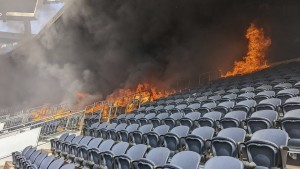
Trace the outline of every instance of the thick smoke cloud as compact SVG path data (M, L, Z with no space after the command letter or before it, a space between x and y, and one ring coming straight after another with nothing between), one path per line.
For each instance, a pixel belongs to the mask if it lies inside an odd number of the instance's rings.
M197 82L199 74L209 71L228 70L232 65L233 61L239 59L246 53L247 43L245 37L245 32L250 23L254 22L265 29L266 34L271 37L272 43L269 53L269 58L271 62L300 56L300 31L300 1L267 0L249 1L231 0L162 0L158 1L122 0L77 0L71 2L63 15L53 26L48 29L37 39L33 40L7 56L0 58L0 89L2 96L0 100L0 108L23 103L31 105L36 105L49 102L53 103L76 100L76 92L83 92L89 94L82 104L103 98L118 88L131 87L142 81L148 81L162 87L175 87L180 82L192 79L192 83Z

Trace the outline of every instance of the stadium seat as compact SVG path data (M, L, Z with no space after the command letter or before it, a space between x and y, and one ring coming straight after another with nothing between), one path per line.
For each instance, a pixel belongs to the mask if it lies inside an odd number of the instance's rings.
M226 156L217 156L212 158L205 163L204 169L244 169L244 166L242 162L235 158Z
M176 127L175 127L171 130L168 133L164 134L164 146L168 148L171 152L171 156L173 156L175 153L181 151L180 142L183 137L186 137L190 129L188 126L178 126Z
M260 101L259 104L256 105L255 109L256 111L263 110L270 110L279 111L280 109L281 104L281 100L277 98L268 98L270 99L265 99Z
M196 127L196 126L195 122L200 119L201 115L199 112L192 112L187 114L179 120L180 125L182 125L190 127L191 130Z
M94 148L90 149L89 157L88 161L84 162L83 165L84 167L88 167L93 168L95 165L95 168L99 167L100 161L100 153L106 151L110 150L113 145L115 144L114 140L108 139L110 140L106 140L101 143L97 148Z
M108 138L108 134L109 130L111 130L115 129L118 124L117 123L114 123L110 124L106 127L99 130L97 130L98 134L98 138L99 137L106 139Z
M254 133L250 140L246 143L247 154L249 162L253 162L255 163L257 167L263 167L267 168L278 167L282 166L282 162L280 152L280 147L282 146L286 146L288 142L288 134L284 131L277 129L264 129L258 131Z
M221 129L224 129L232 127L236 127L243 128L243 121L246 120L247 114L246 112L242 111L232 111L228 113L219 121L219 122Z
M282 105L283 113L285 113L292 110L299 109L300 109L300 96L296 96L298 97L294 97L286 100L286 102Z
M174 155L169 164L165 164L165 165L157 167L157 169L193 169L198 169L200 164L201 158L202 157L198 154L192 151L182 151L184 152L180 152Z
M169 114L167 113L161 113L157 115L157 116L150 119L150 123L153 124L154 127L156 127L162 124L162 121L168 117L169 117Z
M284 116L281 121L281 129L287 132L290 138L288 142L288 145L291 146L295 146L300 147L300 109L295 109L297 110L294 110L287 112Z
M107 139L111 139L117 141L119 139L118 136L118 132L122 131L120 130L125 130L128 125L126 124L128 123L122 123L118 125L114 128L109 130L107 130Z
M79 149L80 149L79 147L83 146L87 147L89 143L92 139L92 137L88 136L83 137L77 144L76 142L71 144L69 148L69 151L67 157L71 162L74 162L75 157L79 156L78 155Z
M30 169L30 167L31 169L33 165L37 167L38 168L39 168L44 159L48 156L48 154L43 152L40 154L39 155L35 160L33 163L27 165L26 168Z
M239 151L239 144L240 142L244 142L246 134L246 132L244 129L238 128L228 128L220 131L216 137L212 138L211 143L211 147L213 155L214 156L225 156L238 157Z
M178 125L178 120L182 118L183 117L183 113L173 113L175 114L171 114L169 117L164 119L162 123L169 126L171 129L176 126Z
M159 126L155 128L154 129L154 130L149 132L145 134L146 138L146 141L147 145L148 145L153 148L161 146L164 141L164 137L163 137L170 129L171 128L167 125L162 125L160 126Z
M126 153L127 154L119 155L120 156L115 156L115 160L117 167L117 168L124 169L131 169L132 164L132 160L133 161L143 158L147 150L147 146L143 144L138 144L136 145L131 147Z
M68 136L64 141L62 140L58 140L54 143L56 144L55 147L55 153L60 156L62 152L63 148L63 144L66 143L71 143L71 141L77 136L74 134L72 134Z
M79 144L79 143L83 138L85 136L80 135L78 136L77 136L70 142L63 142L62 145L62 149L61 156L65 158L66 160L68 153L69 155L70 151L71 145L75 145Z
M218 105L218 106L213 109L215 111L221 112L222 113L222 117L224 117L226 113L227 113L232 110L232 109L235 105L235 102L231 101L225 101L227 102L223 102Z
M134 132L129 133L129 141L130 143L139 144L143 144L144 142L144 134L148 133L148 132L152 131L153 127L153 125L152 124L148 124L148 125L141 126L137 131L132 131Z
M213 128L209 127L200 127L195 129L194 129L191 134L188 134L184 139L184 143L183 141L184 147L185 149L189 151L193 151L201 155L203 155L206 153L207 145L206 147L206 142L207 140L211 140L213 136L215 131Z
M69 133L65 133L63 134L57 139L58 138L50 139L51 149L51 151L54 152L55 151L56 143L59 139L59 141L64 141L69 135Z
M155 113L150 113L148 114L143 117L139 119L138 120L138 124L141 126L148 124L150 121L150 119L154 118L156 115Z
M166 164L168 160L170 155L170 150L167 148L163 147L159 147L153 149L148 152L145 158L143 158L136 160L131 163L133 163L133 167L137 169L155 169L156 166L160 166Z
M102 143L103 139L101 138L95 138L91 140L88 144L89 145L81 145L78 149L78 153L76 158L74 159L75 163L79 165L80 166L84 165L82 164L85 160L85 162L89 160L90 151L94 148L96 148Z
M103 159L103 165L107 167L107 169L113 169L114 167L114 157L117 156L124 154L125 154L126 151L129 147L129 143L127 142L120 142L116 144L110 149L112 150L105 151L100 153L101 159Z
M222 113L214 111L215 112L211 112L204 114L205 115L198 120L198 124L197 125L202 127L205 126L213 127L213 128L217 127L217 126L216 122L220 120L222 115Z
M251 116L251 117L246 120L246 124L248 133L252 134L259 130L271 128L275 128L275 124L274 124L278 117L278 113L276 111L270 110L262 110L260 111L254 112Z
M122 141L129 142L129 133L131 133L138 130L139 126L139 124L132 124L128 126L127 125L126 129L125 129L118 131L118 140Z

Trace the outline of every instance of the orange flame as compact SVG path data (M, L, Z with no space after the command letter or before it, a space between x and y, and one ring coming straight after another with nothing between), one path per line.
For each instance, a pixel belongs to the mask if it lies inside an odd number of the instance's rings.
M232 71L228 71L225 75L222 75L222 77L234 76L235 75L242 74L246 74L263 69L270 67L266 58L266 53L268 49L271 44L271 40L269 37L265 37L263 29L261 28L256 27L256 25L252 23L248 29L247 30L246 38L249 40L248 50L247 54L243 59L242 61L235 61L233 70Z
M41 107L40 107L31 112L32 118L33 116L33 121L36 121L44 119L46 120L49 117L51 117L51 119L56 119L61 117L66 114L71 113L68 108L64 107L58 107L53 110L54 109L51 109L50 105L45 105Z
M136 88L134 89L118 89L118 90L106 97L106 102L114 104L111 106L116 109L117 108L123 108L125 112L129 112L135 110L140 102L140 104L141 104L159 99L159 98L167 96L176 92L173 90L168 91L160 90L157 88L147 83L142 83L144 84L138 84ZM88 113L102 111L103 113L103 118L107 117L109 108L109 105L105 104L100 103L100 102L90 106L86 109L87 114Z

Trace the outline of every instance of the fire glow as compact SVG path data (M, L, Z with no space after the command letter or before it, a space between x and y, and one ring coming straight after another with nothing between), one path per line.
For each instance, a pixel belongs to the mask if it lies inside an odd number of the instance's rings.
M138 104L141 104L159 99L159 98L168 96L176 92L173 90L168 91L164 90L160 90L152 85L151 85L147 83L139 83L135 89L119 89L114 92L108 96L107 95L106 102L108 103L112 103L112 106L114 109L121 108L125 109L125 112L129 112L134 110L137 109ZM103 117L106 117L108 113L109 105L97 104L93 106L86 110L86 112L93 112L102 111L103 113Z
M271 44L271 40L269 37L265 37L264 32L262 28L258 28L253 22L247 30L246 37L247 38L249 42L248 47L248 51L245 57L240 61L236 61L234 62L234 66L232 71L228 71L225 75L222 75L222 77L226 77L233 76L240 74L242 74L241 75L250 73L264 69L269 67L269 65L268 61L266 57L266 53L268 49Z

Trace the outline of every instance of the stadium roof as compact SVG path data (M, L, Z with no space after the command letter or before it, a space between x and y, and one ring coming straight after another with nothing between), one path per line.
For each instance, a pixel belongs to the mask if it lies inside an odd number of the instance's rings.
M47 0L49 1L44 1L44 2L40 7L38 12L35 8L33 12L34 12L35 17L33 20L32 17L25 18L27 17L25 15L22 21L22 17L15 18L11 19L8 16L7 19L0 20L0 54L6 53L12 50L18 43L21 40L25 37L32 37L39 33L45 25L47 25L58 12L61 11L65 4L61 1L53 0ZM11 3L7 3L11 1L1 0L0 1L0 6L2 6L1 10L0 8L0 14L3 9L2 9L5 3L8 7L7 9L11 8ZM22 8L22 9L19 7L14 9L21 11L30 11L31 7L26 7ZM26 30L26 26L29 26L30 30L30 35L25 35ZM29 19L29 25L26 25L26 20L28 21Z

